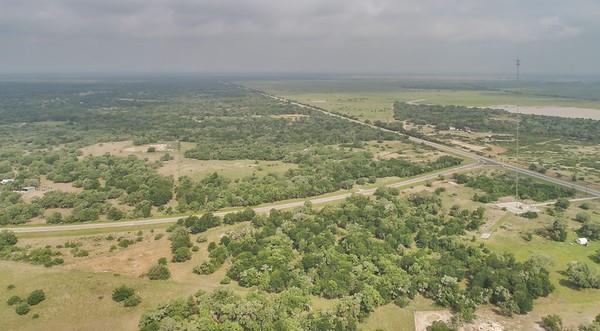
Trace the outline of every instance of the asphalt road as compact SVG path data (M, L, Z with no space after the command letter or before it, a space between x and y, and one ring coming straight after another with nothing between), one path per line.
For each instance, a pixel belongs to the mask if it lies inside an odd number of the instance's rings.
M439 150L445 151L453 154L476 160L483 163L496 166L515 172L546 181L582 192L596 197L600 197L600 191L586 186L552 177L507 163L473 153L465 150L434 142L408 135L409 139L414 142L419 143L433 147ZM405 136L399 132L383 128L367 123L323 110L313 106L300 103L281 97L268 94L261 91L253 90L263 95L276 100L289 103L303 108L307 108L321 112L325 114L350 121L359 124L383 131L397 134Z
M418 177L389 185L391 187L400 187L434 179L440 175L446 175L461 171L471 170L484 165L494 165L502 168L580 191L595 197L600 197L600 191L574 183L565 181L483 156L457 148L433 142L416 137L409 136L410 141L430 146L442 151L476 160L478 162L449 169L445 171ZM94 229L113 228L173 223L183 216L165 218L99 223L41 226L2 228L17 233L29 233L52 232ZM264 213L274 209L285 209L303 206L306 200L314 204L320 204L342 200L355 193L344 193L325 197L285 203L274 204L253 208L258 213ZM289 103L302 108L307 108L321 112L328 115L387 132L402 135L401 133L326 111L322 109L283 98L248 88L263 95L276 100ZM374 194L375 189L368 189L357 192L357 194L370 195ZM215 212L215 215L223 216L228 212Z
M91 229L99 229L116 228L146 225L152 225L173 223L184 216L173 217L154 219L146 219L126 221L121 221L98 223L70 224L66 225L36 226L12 227L2 229L9 230L18 233L32 233L55 232L71 231ZM375 194L376 188L360 190L358 192L344 193L318 198L308 198L305 200L282 203L275 203L263 206L252 208L256 213L267 213L273 209L287 209L303 206L307 200L315 205L338 201L345 199L353 194L370 195ZM471 170L481 166L478 162L468 164L429 174L390 184L389 187L403 187L430 180L435 180L439 175L446 176L457 172ZM215 212L214 214L221 217L233 211L223 211L221 212Z

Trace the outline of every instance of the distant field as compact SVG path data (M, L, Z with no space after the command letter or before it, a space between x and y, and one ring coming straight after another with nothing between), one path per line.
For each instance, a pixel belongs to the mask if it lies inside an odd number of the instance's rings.
M295 81L261 81L243 82L243 84L275 94L333 111L355 116L364 120L377 120L388 121L393 119L392 102L397 101L409 102L414 101L430 104L473 106L487 107L495 105L545 106L586 108L600 110L600 101L567 97L540 95L540 90L524 90L518 94L513 93L509 90L497 90L413 88L398 87L391 84L380 83L337 81ZM549 115L557 115L555 108ZM570 114L573 110L564 110Z

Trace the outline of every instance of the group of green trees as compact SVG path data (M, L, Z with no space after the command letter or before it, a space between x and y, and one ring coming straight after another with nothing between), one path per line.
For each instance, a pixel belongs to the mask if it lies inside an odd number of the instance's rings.
M514 175L504 172L495 172L490 174L480 174L470 175L462 173L457 173L453 175L453 179L458 183L483 191L485 194L476 193L472 199L476 201L486 203L497 201L501 197L515 195L516 179ZM545 201L568 197L573 197L575 194L575 190L537 180L530 177L521 176L519 179L519 199L530 199L536 201Z
M92 221L104 217L112 220L147 217L154 211L169 213L173 210L165 205L175 196L177 211L208 210L229 206L248 206L285 199L306 197L350 188L357 183L374 182L378 177L411 176L460 164L462 160L449 156L443 156L434 161L415 163L402 159L375 160L372 154L359 149L365 142L404 139L398 135L326 115L318 111L273 100L262 95L239 87L208 80L192 80L179 82L151 81L120 84L100 83L82 86L75 84L52 83L35 85L19 84L19 90L6 83L0 102L0 177L14 179L14 183L0 186L0 225L22 223L43 214L49 224ZM185 152L187 157L201 159L236 160L241 159L278 160L296 165L286 173L254 176L233 180L214 174L198 180L182 177L175 184L172 178L159 175L155 169L171 157L152 163L132 157L102 156L82 156L79 148L93 143L129 139L138 145L160 141L179 141L195 143L195 147ZM19 193L11 192L27 185L39 186L42 176L56 183L69 183L84 190L80 193L53 191L30 203L23 202ZM67 208L68 212L44 214L49 208Z
M255 229L236 236L226 236L208 245L210 259L193 270L200 274L209 274L219 269L228 259L227 279L236 280L240 286L258 288L260 293L242 298L220 290L210 294L202 293L189 300L177 301L144 315L140 323L141 330L154 330L167 326L171 327L215 325L216 329L231 328L257 330L276 322L288 325L300 325L302 329L328 330L343 325L343 329L355 329L358 322L370 314L376 307L391 302L404 307L416 294L421 294L454 311L459 321L472 320L476 306L487 303L495 304L507 315L532 311L534 299L548 294L554 289L543 261L534 258L520 263L511 255L494 253L466 239L466 233L478 229L485 217L483 209L466 210L455 207L445 212L436 194L415 194L405 198L398 198L391 192L380 190L374 199L356 195L337 205L315 210L309 205L295 211L272 211L268 216L248 214L243 220L249 220ZM285 315L294 308L282 306L274 312L265 298L277 301L280 296L288 295L291 291L299 296L293 302L305 302L301 297L309 295L340 299L342 303L331 312L312 312L305 307L295 314ZM219 305L224 301L235 304L239 312L224 315ZM252 320L268 324L251 324L240 316L253 316ZM182 309L192 312L180 316ZM216 317L208 321L205 316ZM273 293L270 297L262 292Z
M171 242L172 262L182 262L186 261L190 259L192 254L190 248L193 246L191 242L189 231L186 227L178 225L169 229L169 239Z
M441 130L446 130L452 127L483 132L505 133L514 134L517 115L504 110L475 108L462 106L442 105L415 105L396 101L394 105L394 116L397 121L409 121L418 125L430 124ZM600 121L589 119L556 117L526 114L519 114L520 125L522 134L521 138L525 141L537 141L550 138L559 138L580 141L586 143L600 143Z
M35 159L19 159L20 176L33 177L45 176L52 181L62 183L71 183L76 187L82 188L83 192L50 191L28 203L24 202L19 193L10 191L21 185L19 179L10 185L4 185L0 189L0 225L22 223L42 214L43 210L53 208L71 208L71 213L65 217L59 213L47 214L47 222L52 223L61 223L80 222L96 220L105 213L109 219L117 220L127 217L149 217L152 207L161 207L171 200L173 195L173 179L159 175L154 168L142 160L132 156L125 158L108 155L79 158L77 151L57 151L37 154ZM125 204L134 208L129 214L117 206Z
M24 202L20 194L18 193L5 190L0 191L0 225L24 223L32 218L40 215L41 211L38 206Z
M308 197L331 192L342 189L349 189L358 182L366 183L368 181L374 182L376 178L393 176L402 177L407 177L458 165L462 163L462 159L450 156L442 156L435 160L421 163L415 163L400 159L394 159L379 161L374 161L369 153L325 153L329 148L308 154L297 155L295 160L300 167L288 170L284 175L270 174L263 177L253 176L234 181L216 173L209 175L197 182L192 181L189 177L180 177L175 190L179 210L199 210L204 209L213 210L229 206L249 206L288 199Z

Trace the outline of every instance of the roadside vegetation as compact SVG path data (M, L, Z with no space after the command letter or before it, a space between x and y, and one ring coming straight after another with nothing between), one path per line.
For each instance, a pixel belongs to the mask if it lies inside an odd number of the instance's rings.
M413 161L399 155L393 158L380 159L367 149L371 142L401 141L400 136L331 117L316 111L279 102L242 88L213 81L193 81L165 88L170 82L158 81L115 86L109 85L74 86L57 83L20 85L18 90L28 91L27 97L10 88L1 103L0 177L7 180L0 188L0 225L25 223L32 221L52 224L140 218L194 211L210 211L226 207L240 207L325 194L386 177L408 177L461 164L462 160L448 155L421 161ZM177 173L164 174L163 167L174 162L170 153L176 153L179 161L183 158L218 162L231 161L277 162L290 165L282 171L254 173L241 177L224 175L216 172L197 177ZM128 140L143 148L145 154L124 155L108 148L104 154L91 154L89 145L115 142ZM151 91L154 97L152 102L123 96L122 93L134 94ZM107 88L101 93L77 93L79 89ZM30 193L24 193L24 188L33 188Z
M500 169L479 169L391 189L384 184L461 165L466 161L401 137L272 99L233 84L191 79L176 82L164 80L115 84L100 81L83 85L63 83L0 83L0 179L8 179L0 187L0 225L113 221L168 215L180 218L173 224L31 235L0 231L0 295L6 304L0 316L7 329L120 329L163 330L186 329L242 330L391 330L402 324L409 331L419 323L415 311L439 313L448 318L423 328L429 330L456 330L462 325L477 325L482 317L503 323L510 330L529 330L539 326L556 331L583 325L580 330L596 330L600 288L600 218L598 201L570 201L576 191L520 176L520 201L552 202L536 211L516 216L491 204L514 196L515 176ZM460 146L482 154L513 158L515 114L457 106L436 106L401 103L422 93L449 99L490 97L470 86L452 94L443 82L427 91L409 90L401 98L391 89L352 99L350 95L333 101L320 94L301 101L392 129ZM524 154L532 157L534 146L551 152L549 158L526 159L525 168L554 176L562 172L575 181L589 180L597 167L598 125L593 121L522 115ZM258 214L251 207L285 199L301 199L338 191L353 192L374 188L374 195L355 194L344 200ZM579 159L566 160L570 144L578 144ZM235 211L220 217L215 211L233 207ZM575 241L582 236L590 241L584 246ZM506 95L513 92L506 90L485 93ZM583 169L573 176L566 169Z

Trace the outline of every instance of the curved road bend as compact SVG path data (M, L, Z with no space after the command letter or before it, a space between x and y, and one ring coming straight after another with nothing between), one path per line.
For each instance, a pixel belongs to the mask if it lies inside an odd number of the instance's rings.
M32 233L55 232L74 231L78 230L97 229L116 228L146 225L152 225L174 223L180 218L187 217L182 215L182 216L154 219L147 219L98 223L60 225L44 226L22 227L0 228L0 230L9 230L18 233ZM256 213L266 213L273 209L286 209L304 206L306 201L310 201L314 205L338 201L345 199L353 194L370 195L375 194L376 188L371 188L355 192L343 193L325 197L317 198L308 198L305 200L282 203L275 203L263 206L252 208ZM483 165L480 163L472 163L448 169L444 171L432 173L387 185L389 187L401 187L415 184L421 182L435 179L440 175L444 176L452 174L457 172L475 169ZM223 211L213 213L218 216L223 216L233 211Z

